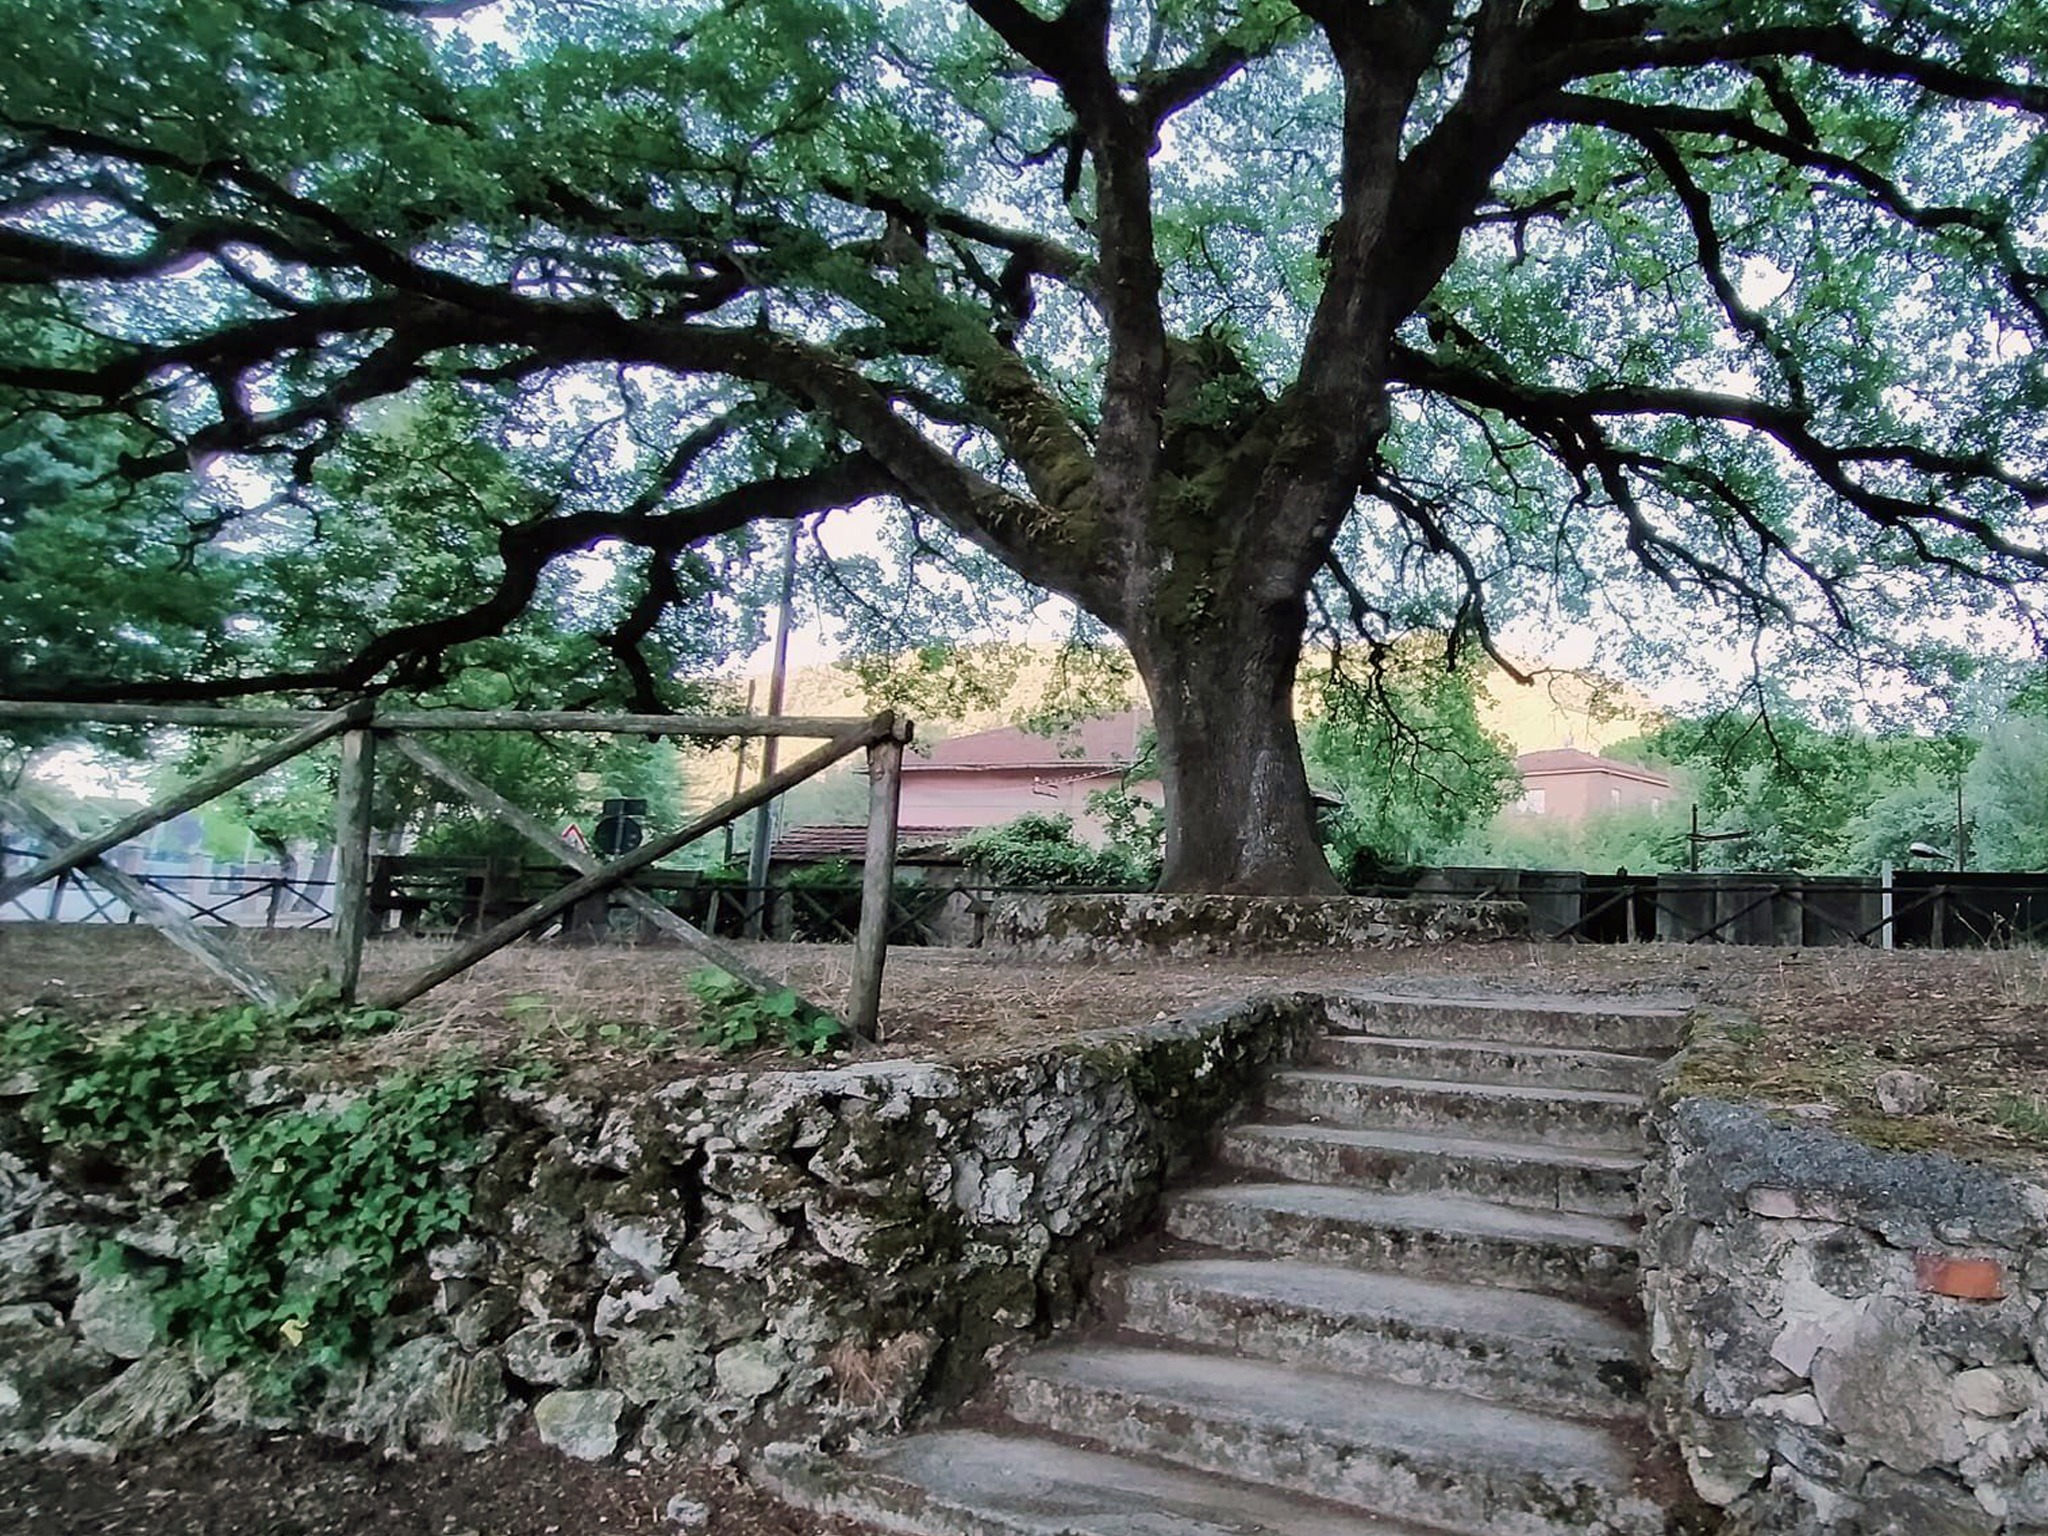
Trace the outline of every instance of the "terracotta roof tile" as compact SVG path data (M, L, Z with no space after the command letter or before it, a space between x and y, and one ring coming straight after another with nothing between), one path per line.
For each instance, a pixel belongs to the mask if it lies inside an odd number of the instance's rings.
M1081 721L1070 729L1051 736L1011 726L938 742L925 755L914 751L906 756L903 767L909 773L946 769L1060 769L1083 772L1126 766L1137 759L1139 737L1152 719L1147 711L1130 710L1114 715Z
M1669 787L1673 783L1666 775L1640 765L1599 756L1574 748L1541 749L1518 755L1514 762L1521 775L1602 772Z
M866 824L825 824L789 829L776 839L770 848L770 862L807 862L841 858L860 860L865 854L867 835ZM959 863L950 851L954 842L978 829L971 827L898 827L897 854L900 861L915 863Z

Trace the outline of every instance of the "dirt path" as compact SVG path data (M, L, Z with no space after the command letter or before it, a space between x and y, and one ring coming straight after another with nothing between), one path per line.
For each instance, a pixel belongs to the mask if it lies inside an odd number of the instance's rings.
M635 1532L719 1536L855 1536L865 1528L797 1513L746 1486L733 1474L693 1468L594 1466L563 1458L529 1440L477 1456L434 1455L396 1462L358 1446L306 1436L197 1435L128 1454L113 1464L44 1455L0 1457L0 1532L7 1536L635 1536ZM707 1520L694 1526L670 1521L665 1510L677 1498L703 1506Z

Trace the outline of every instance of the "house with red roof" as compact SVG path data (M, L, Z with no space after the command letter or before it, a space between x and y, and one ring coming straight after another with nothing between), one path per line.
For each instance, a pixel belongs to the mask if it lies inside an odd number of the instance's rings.
M899 815L899 859L910 864L948 863L951 844L974 830L1002 825L1033 813L1070 816L1080 836L1099 841L1103 826L1087 805L1092 794L1121 787L1156 801L1163 796L1156 777L1129 780L1151 719L1146 711L1133 710L1083 721L1051 735L1014 726L973 733L912 750L904 757ZM771 856L776 863L806 863L839 856L858 861L864 850L865 828L857 826L816 826L790 829L777 839Z
M1156 799L1161 795L1156 778L1126 783L1141 754L1141 740L1151 717L1138 709L1083 721L1052 735L1009 726L937 742L927 754L909 753L904 760L901 818L906 826L992 827L1035 813L1070 816L1083 836L1095 836L1101 827L1088 808L1088 799L1099 791L1124 787Z
M1576 823L1595 813L1639 807L1658 812L1678 793L1671 778L1647 768L1568 747L1521 753L1515 761L1523 783L1522 796L1509 807L1510 814L1548 817Z

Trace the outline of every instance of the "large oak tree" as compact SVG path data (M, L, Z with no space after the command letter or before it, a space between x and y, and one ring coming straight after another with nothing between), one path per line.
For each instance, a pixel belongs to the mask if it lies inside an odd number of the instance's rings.
M56 435L113 423L122 487L205 471L174 496L200 544L231 542L252 480L302 496L316 543L323 472L390 398L449 388L497 417L543 491L501 529L474 602L278 669L98 681L18 658L0 680L13 692L72 696L353 690L432 675L450 650L513 621L560 557L606 540L646 550L639 619L611 636L628 653L667 603L688 600L691 549L739 525L884 499L967 540L1122 636L1153 700L1170 812L1166 886L1270 893L1328 888L1290 711L1296 668L1313 621L1381 647L1421 621L1483 643L1502 596L1542 576L1596 589L1631 563L1670 591L1720 600L1754 621L1882 629L1949 580L2012 592L2037 572L2048 459L2042 427L2048 9L2034 0L1876 0L1858 7L1751 0L1067 0L502 0L9 0L0 88L0 384L19 427Z

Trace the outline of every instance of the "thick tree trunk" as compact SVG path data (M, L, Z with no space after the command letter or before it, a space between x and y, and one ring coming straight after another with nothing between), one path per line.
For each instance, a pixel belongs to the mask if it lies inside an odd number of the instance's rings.
M1168 825L1161 889L1168 892L1285 895L1335 894L1340 890L1317 839L1312 804L1293 719L1293 694L1305 617L1299 606L1236 612L1196 627L1141 626L1128 638L1153 705Z

